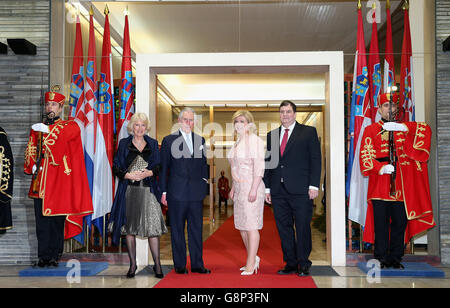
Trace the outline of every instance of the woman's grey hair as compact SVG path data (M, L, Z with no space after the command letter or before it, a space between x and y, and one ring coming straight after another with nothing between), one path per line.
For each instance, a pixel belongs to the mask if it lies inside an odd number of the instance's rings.
M178 116L178 119L181 120L183 116L184 113L187 112L191 112L195 117L195 113L193 109L189 107L184 107L180 112Z

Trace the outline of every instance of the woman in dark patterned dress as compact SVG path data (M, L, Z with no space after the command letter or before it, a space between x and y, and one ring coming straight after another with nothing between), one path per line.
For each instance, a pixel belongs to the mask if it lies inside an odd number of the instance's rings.
M160 262L160 236L168 231L166 227L159 202L161 195L156 180L159 169L160 157L157 141L147 135L150 129L148 117L143 113L136 113L130 120L127 129L131 136L121 139L113 164L113 172L120 180L111 213L109 228L113 235L113 244L117 245L121 234L126 234L126 241L130 263L130 267L127 275L128 279L134 277L137 268L136 259L136 236L147 237L154 262L153 270L157 278L162 278L163 274Z

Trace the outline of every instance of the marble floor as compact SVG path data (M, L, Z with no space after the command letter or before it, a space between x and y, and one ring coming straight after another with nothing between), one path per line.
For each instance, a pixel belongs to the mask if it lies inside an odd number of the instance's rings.
M19 271L29 266L24 265L0 265L0 288L151 288L160 281L148 271L144 270L137 274L135 278L129 280L124 276L128 269L128 264L110 264L109 268L95 276L83 277L78 281L69 281L64 277L18 277ZM312 276L316 285L320 288L450 288L450 267L437 266L445 272L445 278L381 278L377 281L373 281L355 266L332 267L338 275L322 276ZM326 255L326 246L322 239L326 236L313 228L313 250L310 258L314 265L328 265ZM226 211L222 208L220 214L216 208L214 222L209 222L209 209L205 208L204 213L204 239L216 231L225 220L232 215L232 208ZM170 235L166 234L161 239L161 257L164 273L170 272L172 265L170 243Z

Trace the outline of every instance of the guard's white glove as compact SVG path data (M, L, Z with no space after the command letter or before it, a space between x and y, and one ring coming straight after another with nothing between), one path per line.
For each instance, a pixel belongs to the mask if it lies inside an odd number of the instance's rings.
M383 166L381 170L380 171L380 175L387 174L392 174L395 170L394 166L390 164Z
M42 123L36 123L38 124L33 124L31 128L35 131L46 133L49 133L49 129L48 126Z
M387 131L408 131L407 127L403 124L401 123L391 122L387 122L383 124L383 129Z
M35 166L34 164L32 167L32 174L35 174L35 172L37 168L36 164Z

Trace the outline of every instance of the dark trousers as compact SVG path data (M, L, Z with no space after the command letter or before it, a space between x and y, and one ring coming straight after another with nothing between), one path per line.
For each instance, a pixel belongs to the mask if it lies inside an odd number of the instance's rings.
M399 202L378 200L372 200L374 217L375 245L374 257L380 261L391 262L400 262L404 254L404 239L407 223L407 219L404 204L403 202Z
M43 216L42 211L42 199L34 199L35 216L36 226L36 232L38 243L38 259L48 260L52 259L58 260L63 252L64 244L64 236L65 216Z
M175 268L182 268L186 267L187 258L185 233L184 231L187 222L188 244L191 263L191 268L200 268L204 267L202 255L203 251L202 241L203 211L202 201L188 202L181 202L169 201L168 206L169 210L171 233L171 238L173 258Z
M311 229L310 225L312 218L313 204L308 195L297 195L289 194L282 185L282 192L271 196L275 220L281 241L284 260L288 266L295 267L298 265L303 266L311 266L312 262L308 259L312 249Z
M219 196L218 208L220 209L222 202L223 201L225 205L225 210L227 207L227 201L228 199L223 197L219 195Z

